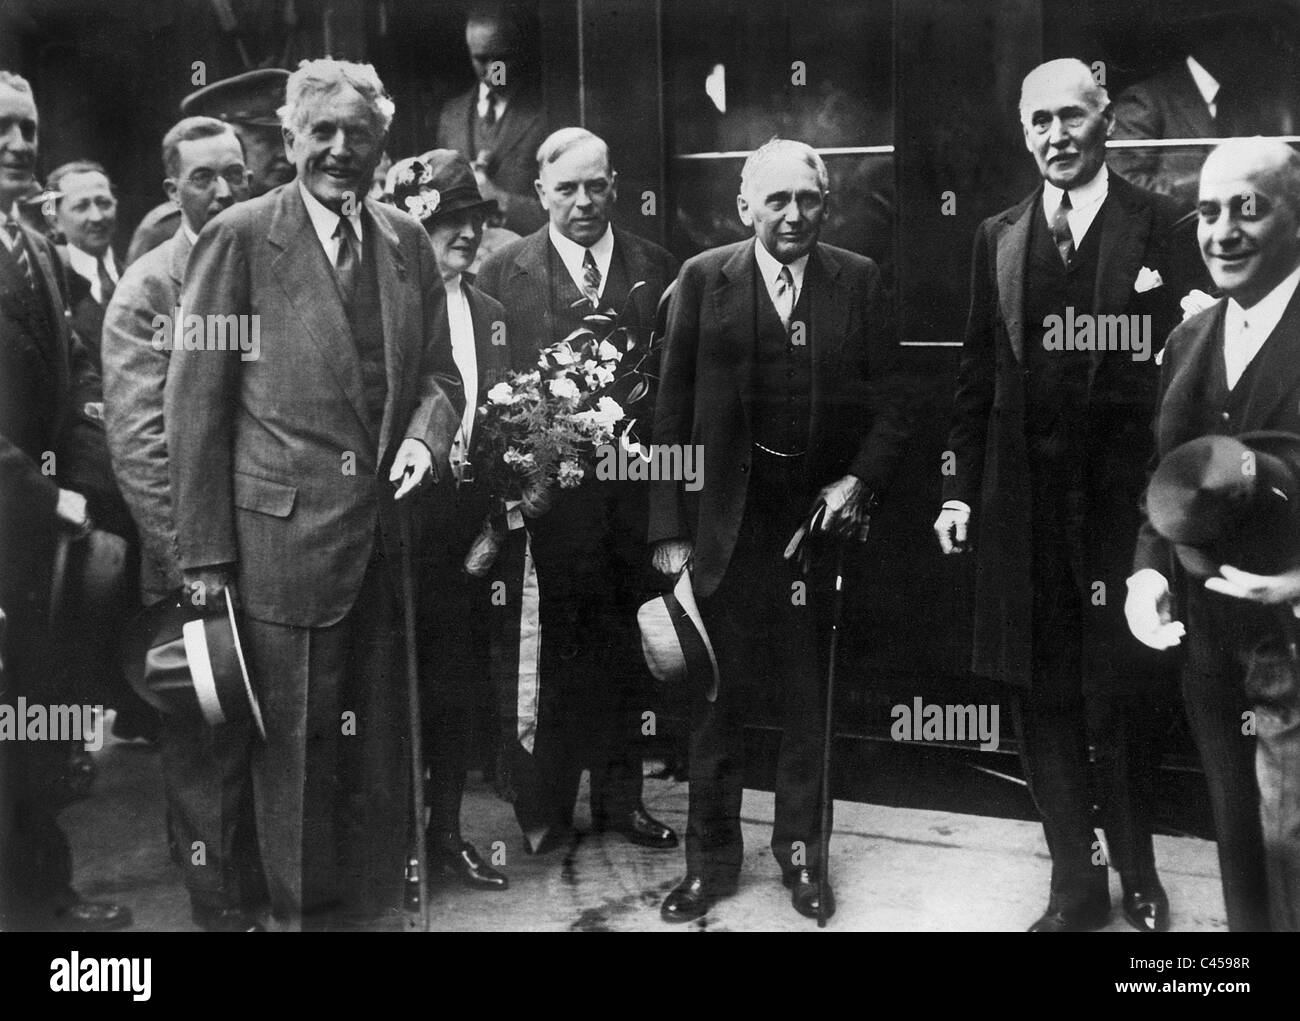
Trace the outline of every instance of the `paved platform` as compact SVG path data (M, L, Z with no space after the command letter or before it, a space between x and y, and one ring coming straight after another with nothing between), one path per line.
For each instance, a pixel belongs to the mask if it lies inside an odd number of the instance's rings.
M451 931L816 931L816 924L794 913L768 848L774 797L768 792L747 790L743 807L746 856L739 892L693 924L672 927L659 920L658 903L683 875L683 851L655 852L632 846L619 837L582 833L571 846L537 858L526 856L511 809L484 784L471 780L463 813L466 835L486 857L496 852L512 884L508 892L483 893L456 886L434 887L431 899L432 929ZM945 812L893 808L838 801L831 855L838 910L825 931L1019 931L1028 926L1044 908L1051 868L1040 826L1035 823ZM91 797L66 809L60 818L73 844L77 887L88 898L112 898L133 908L137 931L193 931L187 898L178 870L166 857L162 788L158 753L109 738L97 756L100 773ZM1156 837L1156 851L1161 877L1170 896L1174 931L1226 930L1214 843L1192 838ZM687 785L647 778L645 800L652 813L682 833L686 823ZM1132 932L1117 912L1105 931ZM576 822L580 830L588 826L584 790ZM1112 898L1118 904L1118 878L1112 874Z

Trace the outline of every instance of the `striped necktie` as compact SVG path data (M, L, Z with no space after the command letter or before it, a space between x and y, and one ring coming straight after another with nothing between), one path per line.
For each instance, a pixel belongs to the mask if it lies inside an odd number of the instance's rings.
M30 261L21 231L16 221L12 219L7 219L3 226L5 242L29 288L35 289L35 280Z
M588 248L584 255L583 265L584 291L587 298L591 301L593 308L599 308L599 299L602 276L591 252Z
M1068 267L1075 254L1075 249L1072 232L1069 225L1068 215L1072 208L1069 192L1063 192L1060 203L1051 221L1050 228L1054 241L1064 265Z

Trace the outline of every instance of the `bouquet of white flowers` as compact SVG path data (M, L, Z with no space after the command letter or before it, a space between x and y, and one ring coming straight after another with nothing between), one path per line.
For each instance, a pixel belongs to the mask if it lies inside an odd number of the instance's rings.
M486 573L500 548L506 507L517 504L524 515L536 518L550 509L554 488L575 489L592 473L599 447L629 438L636 421L624 410L646 397L650 387L645 363L655 342L640 346L636 328L626 325L627 305L623 313L593 312L569 336L541 351L535 370L511 373L489 390L486 401L478 410L477 430L488 459L483 472L494 506L466 560L466 571L479 577ZM639 281L629 292L627 303L642 285ZM626 394L622 402L611 395L614 390Z

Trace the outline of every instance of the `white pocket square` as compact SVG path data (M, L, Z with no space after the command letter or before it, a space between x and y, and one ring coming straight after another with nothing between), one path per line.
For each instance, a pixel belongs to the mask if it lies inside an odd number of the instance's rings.
M1134 291L1139 294L1163 286L1162 277L1158 271L1145 266L1140 269L1134 285Z

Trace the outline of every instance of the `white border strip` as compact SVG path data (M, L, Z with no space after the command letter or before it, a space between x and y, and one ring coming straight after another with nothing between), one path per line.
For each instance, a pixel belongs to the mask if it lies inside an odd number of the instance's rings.
M208 723L214 725L224 723L225 719L217 694L207 642L203 618L184 623L182 631L187 661L202 715Z

